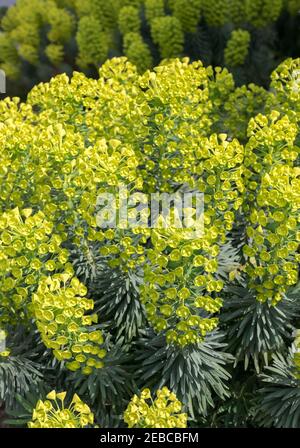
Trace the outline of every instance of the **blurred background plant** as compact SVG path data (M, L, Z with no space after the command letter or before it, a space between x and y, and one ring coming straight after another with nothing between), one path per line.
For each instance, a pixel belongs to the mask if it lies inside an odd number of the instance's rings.
M37 82L49 80L54 75L64 72L71 74L73 70L83 70L87 75L96 77L98 68L109 58L124 55L137 66L140 72L157 65L162 59L181 56L188 56L193 60L201 60L206 65L229 67L238 85L253 82L259 85L268 86L270 72L286 57L296 57L300 55L300 0L226 0L222 1L202 0L18 0L8 9L3 8L9 3L2 0L0 35L0 67L5 71L8 81L7 93L11 96L18 95L24 98L27 93Z

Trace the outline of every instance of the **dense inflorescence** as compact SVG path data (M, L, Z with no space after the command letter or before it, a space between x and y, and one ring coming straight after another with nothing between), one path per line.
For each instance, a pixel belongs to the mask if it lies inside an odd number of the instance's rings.
M134 395L127 407L124 416L124 422L131 428L187 428L187 414L181 412L182 408L182 404L177 398L166 386L161 389L157 391L155 400L152 399L150 389L145 389L141 392L140 396ZM94 415L89 406L75 393L71 401L67 397L67 392L57 392L53 390L47 394L45 401L39 399L32 412L31 420L27 424L29 428L76 428L99 427L95 422ZM69 402L69 407L66 406L66 402Z
M226 242L226 234L231 230L235 217L235 211L240 208L242 201L243 186L242 177L243 148L237 141L227 142L225 135L197 139L196 132L194 138L195 148L193 174L186 173L185 181L204 195L204 215L203 219L204 235L201 234L201 227L192 235L184 229L180 231L172 226L172 221L166 229L154 229L151 234L151 240L154 247L148 254L150 266L145 269L144 285L141 291L143 301L146 305L149 319L157 330L167 330L167 341L184 345L198 341L217 325L217 319L207 319L209 314L218 312L222 304L219 294L223 287L223 281L217 276L218 266L217 257L220 250L219 245ZM204 311L204 317L199 316L199 309ZM186 148L186 139L183 144L182 151ZM181 147L176 150L180 155ZM190 151L189 157L194 157ZM173 173L173 179L178 181ZM196 180L199 174L200 178Z
M193 0L189 1L185 0L175 0L173 3L172 8L174 16L178 18L182 25L183 31L189 33L196 33L197 26L201 19L201 12L202 0Z
M187 416L185 413L181 413L182 405L174 393L170 392L168 388L164 387L156 392L156 398L152 399L150 389L144 389L139 396L135 395L132 399L127 408L124 415L124 420L128 425L129 428L187 428Z
M93 425L94 421L94 416L88 405L83 402L82 401L77 394L74 395L69 406L65 407L65 403L67 392L56 393L54 390L48 394L45 401L38 401L32 415L32 421L28 422L28 428L82 428Z
M18 372L19 341L14 340L20 333L33 352L28 351L27 367L33 369L30 359L37 359L46 349L44 375L55 369L59 382L71 393L80 384L84 401L108 411L122 416L133 392L130 381L136 382L142 393L133 398L125 413L125 422L131 427L186 427L186 411L198 422L216 402L228 396L226 364L231 356L224 352L216 327L222 327L224 337L235 334L236 341L228 341L239 369L242 352L245 356L245 365L259 371L277 352L294 367L286 369L297 394L298 353L288 357L284 339L290 338L299 308L298 289L300 228L299 107L299 59L288 59L273 72L270 92L253 84L236 88L233 77L226 69L206 67L200 62L190 62L187 58L165 60L153 70L137 67L123 57L106 61L100 69L98 80L77 72L70 78L64 73L34 87L25 103L10 97L0 102L1 121L0 126L0 323L8 340L8 348L1 352L0 368ZM64 408L62 394L62 409L52 408L51 398L39 404L30 426L53 425L49 413L68 414L71 427L93 425L91 414ZM130 4L123 4L118 17L124 33L124 46L128 52L138 51L152 57L141 37L138 20L125 21ZM148 2L152 31L159 46L167 42L156 24L176 20L178 28L164 28L177 39L176 30L183 29L178 17L156 15ZM167 215L158 213L153 222L149 207L150 194L163 200L173 194ZM184 220L179 227L176 205L184 193L193 199L183 207ZM196 372L201 387L200 398L190 392L184 377L185 371L190 384ZM119 409L107 391L110 386L122 397ZM133 364L137 372L129 382L125 362ZM103 18L103 33L113 21L108 13ZM152 355L141 365L141 350ZM134 331L124 330L127 321L134 322ZM201 198L201 214L197 217L198 204L194 197ZM128 205L128 217L122 215L124 202ZM152 403L148 387L158 396ZM286 318L284 329L278 328ZM87 13L81 10L82 21ZM251 328L245 327L250 318Z
M283 0L253 0L255 1L249 0L245 0L245 14L246 18L250 23L259 28L267 26L271 22L277 20L281 12L283 4Z
M44 50L50 61L56 64L61 60L63 56L63 45L70 40L74 29L74 21L72 15L64 8L60 8L56 2L51 0L35 0L34 2L25 0L21 0L18 4L9 9L2 22L2 27L4 32L1 36L2 45L8 49L3 53L4 59L4 70L8 68L8 77L10 72L10 67L16 63L15 74L20 67L20 61L23 59L34 65L38 64L41 42L40 29L49 29L46 33L48 42ZM56 59L59 52L60 56L59 61ZM58 47L61 49L58 53Z
M270 299L275 303L283 297L291 286L297 284L298 280L299 252L299 180L299 112L296 105L299 96L297 70L299 59L294 61L288 60L284 63L274 72L272 86L277 95L269 98L268 108L277 107L278 111L272 110L267 116L259 114L256 118L250 120L248 130L249 141L245 147L246 185L248 193L246 209L249 214L249 225L246 230L250 243L244 247L244 252L248 260L246 269L249 275L249 286L257 291L257 298L262 301ZM291 103L296 106L290 110Z
M180 21L176 17L168 16L154 18L151 22L151 34L153 41L159 48L160 54L163 59L181 56L183 52L184 35Z
M226 23L228 18L227 15L229 11L229 3L225 1L219 0L215 1L213 8L210 0L203 0L202 5L204 17L209 26L214 27L221 27Z
M87 291L85 286L80 283L78 279L72 278L68 283L69 277L68 273L53 277L49 277L40 283L37 292L33 295L32 302L32 307L37 327L40 332L42 340L46 347L53 350L53 355L60 361L66 361L66 367L70 370L75 371L81 368L83 374L91 374L94 368L98 369L103 367L102 359L106 356L106 351L103 347L104 340L101 331L97 330L88 330L88 326L98 322L97 314L85 315L86 311L93 309L94 305L93 300L85 298Z
M245 63L245 60L248 54L251 37L248 31L239 29L232 32L230 39L228 40L226 48L224 54L226 65L231 66L241 65Z
M141 73L147 70L152 64L152 57L150 49L144 41L139 33L127 33L124 37L124 42L123 46L124 50L124 53L129 60L134 64L135 64L138 69Z
M85 69L92 64L101 65L106 60L110 41L107 34L99 25L98 21L95 17L84 16L79 19L76 36L78 48L78 54L77 61L78 65L81 69Z
M60 270L64 266L68 259L68 252L61 248L61 237L53 233L53 224L47 220L43 213L39 212L31 216L32 210L26 209L22 211L23 219L18 209L14 209L1 215L1 300L1 325L13 321L17 322L30 316L27 306L29 305L30 299L28 299L43 276L49 275L55 270Z

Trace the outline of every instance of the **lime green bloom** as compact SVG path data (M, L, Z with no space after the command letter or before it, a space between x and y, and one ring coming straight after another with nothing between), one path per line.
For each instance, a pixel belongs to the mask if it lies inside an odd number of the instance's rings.
M248 52L250 44L251 37L249 32L241 29L236 30L232 31L230 38L227 43L224 54L225 58L225 62L227 66L232 66L230 67L241 65L245 62Z
M97 322L97 316L93 315L85 316L86 311L93 309L93 300L85 298L87 291L86 287L75 277L71 278L68 274L56 274L52 277L48 277L40 281L37 292L33 294L31 306L32 311L36 320L36 324L41 336L43 342L45 346L53 350L53 355L60 361L66 363L66 367L72 371L80 370L85 374L91 374L95 369L102 368L104 365L101 359L105 357L106 352L103 346L104 340L101 331L93 331L88 328L93 322ZM88 357L83 354L87 353Z
M65 404L65 401L67 393L63 392L57 393L54 390L47 395L47 400L43 401L39 400L33 412L32 419L28 424L28 428L82 428L94 425L94 416L88 405L83 402L76 393L67 408Z
M167 387L164 387L156 392L156 398L152 399L151 394L149 389L145 389L141 392L140 396L134 395L125 412L124 416L124 420L127 424L129 428L187 428L187 414L181 413L182 405L174 393L170 392Z

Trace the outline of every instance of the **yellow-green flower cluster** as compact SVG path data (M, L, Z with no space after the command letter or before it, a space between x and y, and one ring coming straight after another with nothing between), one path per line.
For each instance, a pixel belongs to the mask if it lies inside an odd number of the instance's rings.
M46 9L46 18L48 27L50 28L47 34L47 37L52 44L63 43L67 42L71 37L74 30L74 23L72 15L68 13L66 9L59 8L55 1L49 0L44 6Z
M272 91L268 96L266 103L267 116L259 115L254 119L250 120L248 129L249 141L246 147L245 164L247 168L246 175L247 206L246 212L250 219L247 230L248 242L244 249L247 260L246 271L249 276L249 286L256 292L258 301L270 301L273 305L284 297L290 287L298 282L300 233L299 216L299 148L298 141L300 114L299 101L300 97L299 80L300 59L287 59L273 72L271 85Z
M127 5L137 6L136 2L139 0L118 1L118 0L75 0L74 5L76 12L79 17L88 16L92 16L96 18L99 22L102 28L108 31L113 29L116 23L119 11L122 6L129 6Z
M1 63L1 67L8 79L17 79L20 73L20 62L18 53L16 49L12 40L7 33L0 33L0 45Z
M124 420L127 424L129 428L187 428L187 414L181 413L182 407L182 403L177 398L175 394L169 391L168 387L163 387L162 389L157 391L155 400L151 397L151 393L149 389L144 389L139 396L135 395L132 399L127 408L124 415Z
M124 54L137 68L140 73L145 72L148 68L152 66L152 57L151 52L148 46L144 41L140 33L129 33L124 36L123 41Z
M295 144L295 140L298 134L298 127L289 120L287 116L280 116L279 112L274 111L268 116L259 115L254 119L250 120L248 131L250 138L246 148L245 166L247 167L246 178L247 199L245 205L246 212L249 217L247 229L248 243L243 249L247 260L246 271L249 277L249 287L255 290L259 301L269 301L274 305L281 299L289 287L297 283L300 257L298 252L300 240L300 222L299 218L300 204L299 192L300 188L300 170L297 164L300 150Z
M40 17L42 2L38 1L38 0L31 2L23 0L21 10L16 6L14 6L8 10L2 21L2 28L7 34L7 44L9 41L12 47L13 48L17 48L18 57L24 58L34 65L38 60L38 50L40 42L39 29L41 21L41 15ZM14 60L9 60L4 62L14 63ZM29 9L29 3L32 3L32 10ZM18 45L18 49L16 44L16 42Z
M85 428L94 424L94 416L88 405L81 400L77 394L74 395L68 407L65 404L67 392L62 392L58 393L54 390L48 394L45 401L39 400L37 403L32 415L32 420L28 424L28 428Z
M220 0L216 0L212 3L211 0L202 0L202 6L203 10L204 18L208 25L214 27L220 27L224 25L228 21L229 5L229 1Z
M176 17L172 16L165 16L163 17L158 17L154 18L151 22L151 35L154 43L158 46L160 53L162 59L172 58L181 56L183 52L184 39L184 35L181 23Z
M139 396L135 395L130 402L124 414L124 420L129 428L187 428L187 414L182 413L182 404L177 398L175 394L169 391L168 387L164 387L156 392L156 398L152 399L150 389L144 389ZM39 400L32 414L32 420L27 424L29 428L77 428L96 427L94 421L94 415L89 406L81 400L77 394L74 395L71 401L67 399L67 392L57 392L53 389L46 397L46 401ZM69 402L68 407L65 402Z
M118 19L119 29L123 36L123 48L124 54L138 69L138 71L142 73L152 66L152 55L149 46L144 41L140 31L142 23L141 25L140 11L138 7L130 6L125 6L120 10Z
M229 16L230 21L237 25L239 25L242 23L246 21L245 14L245 0L228 0L229 2L229 7L228 18Z
M1 102L5 114L15 116L14 122L8 120L2 128L2 138L6 149L0 156L2 161L0 205L4 208L20 205L38 205L47 215L51 215L57 232L64 241L67 237L80 246L86 239L93 241L104 238L97 231L96 216L97 198L102 189L106 192L114 192L119 184L132 185L140 189L142 185L142 178L136 171L138 160L129 140L127 143L114 138L115 128L112 124L117 118L118 109L121 117L125 112L123 100L126 90L121 95L115 95L115 101L107 116L102 109L100 118L97 107L111 97L111 87L102 78L99 82L88 79L78 73L72 79L71 84L65 74L55 78L47 85L40 85L31 92L29 99L33 106L40 106L41 112L37 115L33 114L31 106L21 107L19 112L15 103ZM63 119L68 120L70 116L74 120L75 126L64 127L54 123ZM83 115L81 110L80 100L93 105L90 111ZM103 137L103 129L112 131L107 142ZM86 92L86 97L78 96L78 88ZM101 94L101 98L95 99L96 91ZM57 104L54 109L48 108L53 102ZM19 129L17 136L13 131L18 125ZM80 103L73 102L76 95ZM27 120L19 125L25 115ZM85 139L89 138L89 143L85 146ZM128 122L135 120L128 116Z
M172 7L173 11L173 15L181 22L183 31L185 32L192 33L196 33L197 26L201 19L201 8L203 0L174 0Z
M264 111L266 103L269 97L269 92L265 90L265 89L254 84L250 84L247 86L242 86L235 89L228 97L224 104L224 109L226 113L224 120L223 127L230 136L234 136L238 138L240 142L247 142L247 129L250 118L254 117L263 111Z
M220 309L221 303L218 295L224 283L213 275L217 269L216 259L220 243L225 241L225 234L232 228L235 212L241 205L243 148L236 140L228 142L225 135L213 136L209 139L204 137L217 114L214 108L215 97L226 97L232 88L232 79L227 72L217 71L215 78L211 69L206 69L199 63L189 64L188 60L180 61L176 60L158 67L154 73L148 72L139 77L127 65L131 77L127 79L127 95L125 103L131 105L122 118L122 123L128 122L132 128L132 135L126 130L126 140L130 141L139 158L140 172L143 176L145 192L165 191L172 192L176 186L187 184L205 193L205 226L210 228L204 238L191 239L189 233L172 229L170 234L161 230L157 233L146 228L123 229L119 228L96 232L98 241L102 241L101 255L108 258L111 267L118 266L126 271L142 265L145 273L145 283L141 291L149 319L157 331L168 329L168 341L182 345L198 341L217 325L217 320L209 317ZM103 75L108 68L119 74L116 67L122 61L112 61L100 70ZM132 88L140 94L133 97L128 94ZM192 264L195 257L195 265L190 273L187 264ZM182 297L172 293L178 289L182 290ZM161 98L161 104L153 105L156 97ZM109 132L104 122L102 117L103 132ZM151 248L145 245L151 237ZM106 110L111 120L116 119ZM174 86L179 94L174 95ZM116 78L116 87L120 88ZM131 113L135 119L131 121ZM103 109L99 107L97 113ZM181 267L186 263L186 268Z
M152 23L151 22L154 18L161 17L165 16L165 9L164 0L144 0L145 14L148 23Z
M298 269L300 258L297 252L300 243L299 224L298 220L299 214L299 202L298 193L300 185L299 169L290 167L286 164L273 169L269 173L262 177L262 183L259 189L257 202L262 208L256 213L254 209L250 216L252 226L247 228L247 235L254 241L244 247L244 253L249 259L246 271L250 277L249 286L257 291L257 299L261 301L271 300L274 305L280 300L289 287L296 284L298 280Z
M144 283L141 289L142 300L145 304L149 320L157 331L167 330L167 341L183 346L200 341L205 334L217 326L217 318L208 318L219 310L222 304L219 294L223 287L223 282L217 277L219 245L226 241L226 233L232 229L236 211L241 207L244 188L242 179L243 169L243 148L236 140L228 142L225 135L214 135L209 138L197 137L195 132L193 138L194 146L189 146L189 153L185 152L187 142L177 143L175 154L184 156L191 169L186 171L185 181L204 195L204 211L203 216L204 234L195 224L194 233L189 229L177 229L171 218L168 226L152 230L151 239L153 247L147 254L150 264L145 267ZM179 163L171 177L176 181L176 173L183 166ZM195 209L189 210L192 220L195 215Z
M200 61L190 64L186 57L183 61L173 60L156 68L154 72L147 72L139 80L141 87L146 88L144 97L149 113L147 113L148 119L147 134L138 148L141 156L141 171L146 185L149 191L174 192L174 183L180 185L191 182L196 173L192 166L198 162L194 151L202 142L198 140L203 136L211 135L211 127L222 128L218 124L220 117L220 105L227 100L229 95L234 89L234 83L231 75L225 70L217 69L215 73L211 67L205 69ZM154 103L156 97L161 99L161 103ZM151 108L152 103L156 106Z
M114 35L118 27L118 14L121 6L118 2L111 0L86 0L84 1L76 0L74 5L75 11L78 21L76 39L78 50L77 62L81 69L85 70L90 66L99 67L109 56L109 51L115 49L115 42Z
M37 287L37 285L42 277L49 274L54 271L64 269L68 259L68 252L61 247L62 238L53 232L53 223L46 219L45 215L41 212L32 215L32 209L25 209L20 212L17 208L0 215L0 279L1 315L0 320L2 324L15 323L29 317L27 305L29 304L31 294Z
M277 110L289 116L290 120L296 123L300 123L300 58L292 59L293 58L288 58L278 66L271 76L272 81L271 84L272 93L269 97L267 104L267 111Z
M5 33L1 38L2 46L4 42L8 50L2 55L1 53L1 59L4 63L3 70L16 63L20 70L19 58L29 62L34 65L38 63L41 49L42 39L42 32L47 29L47 39L48 43L44 50L49 59L56 64L62 59L64 51L63 45L70 39L74 30L74 24L72 15L64 8L59 7L55 0L19 0L16 5L9 8L2 21L2 27Z
M78 48L78 53L77 62L81 69L86 69L90 65L100 66L107 58L110 43L110 39L107 33L99 24L99 22L95 16L84 16L79 19L76 37Z
M218 311L221 304L218 294L222 288L222 282L214 277L219 242L225 241L225 233L231 229L235 212L241 205L243 148L236 141L228 142L225 135L205 138L215 120L219 119L218 104L223 102L234 87L232 78L227 71L205 69L200 62L189 64L188 60L174 60L140 76L134 67L123 59L115 59L101 67L99 81L88 80L81 75L76 75L69 83L67 78L62 76L53 79L49 85L42 85L34 89L29 96L29 101L41 108L40 116L42 120L48 119L48 108L51 107L51 119L60 119L62 113L66 122L72 117L76 124L77 132L71 129L65 130L64 146L68 148L68 139L77 138L77 152L71 157L73 169L64 179L64 184L74 191L70 199L80 197L80 202L72 201L67 211L60 210L70 227L64 229L79 248L84 240L101 242L100 254L108 259L110 266L128 270L143 266L146 274L146 283L142 296L147 308L149 319L157 330L169 329L168 341L184 345L198 340L218 324L216 319L210 320L210 315ZM129 187L129 192L142 190L147 193L158 191L173 192L177 185L187 184L205 193L207 211L205 215L205 225L211 228L204 239L189 242L180 231L174 233L173 242L161 248L155 239L155 235L148 228L99 230L95 218L97 191L114 192L118 184L122 182ZM185 288L188 283L192 284L189 298L169 298L164 289ZM191 273L178 269L175 278L173 271L185 261L189 262L200 254L203 264L195 265ZM158 285L147 277L149 269L158 269L162 278L169 278L165 285ZM89 142L95 146L85 149L81 143L81 132L87 133ZM90 107L83 117L80 108L74 102L74 97ZM157 316L151 309L156 300L152 297L157 288L161 299L157 305ZM172 249L180 251L180 259L168 260ZM170 303L174 316L169 316L167 327L164 320L168 309ZM192 320L182 308L184 299L192 315ZM78 96L78 89L84 89L84 97ZM152 237L152 247L148 248L146 242ZM167 240L167 236L162 234L158 239ZM205 280L203 284L199 283L202 274ZM61 168L55 166L55 171L60 172Z
M27 104L21 104L16 100L4 100L0 104L3 121L1 125L1 143L4 148L0 155L1 167L0 207L2 211L1 267L5 275L0 277L4 285L1 289L1 304L5 310L0 317L13 324L12 319L18 315L18 319L29 311L28 306L43 277L57 273L73 275L72 267L68 263L68 252L60 247L62 243L75 244L83 251L88 242L101 242L106 238L112 238L111 232L103 232L97 226L97 199L100 192L115 192L119 183L137 189L143 188L142 176L135 171L139 162L130 140L125 138L130 126L118 130L117 122L122 122L123 115L127 115L124 104L130 109L134 96L130 102L131 92L125 92L131 83L121 91L117 76L128 78L131 74L138 78L136 68L126 64L124 60L102 68L103 77L99 81L91 80L80 74L74 74L71 83L65 75L54 78L49 84L37 86L31 93ZM24 222L9 209L21 205L27 218ZM128 123L135 122L136 110L132 109L132 115L127 117ZM111 97L114 101L106 111L103 107ZM106 76L113 81L113 85L106 82ZM119 74L114 78L111 70ZM16 301L9 308L10 300ZM39 107L38 114L32 110ZM51 216L51 222L44 217ZM75 362L71 367L79 367ZM10 245L16 243L15 249ZM84 114L83 107L88 110ZM126 95L129 100L124 102ZM91 366L87 365L86 372Z
M246 30L238 29L233 31L232 32L230 38L227 43L224 54L226 66L232 66L232 67L244 64L248 54L251 37L249 32Z
M209 0L202 0L201 2L205 19L209 26L220 27L227 23L241 24L247 22L256 27L260 28L276 21L280 15L283 8L283 0L232 0L222 1L220 0L212 2ZM295 11L296 7L293 5L287 7L288 10Z
M140 32L141 24L141 20L139 16L139 10L133 6L124 6L120 11L119 13L118 22L120 32L124 35L128 33L138 33Z
M256 27L264 27L273 22L277 20L281 12L283 5L283 0L245 0L245 12L247 21Z
M63 61L64 53L64 49L63 45L59 44L50 44L46 47L45 52L45 53L48 58L54 65L58 65L59 64Z
M104 364L102 360L106 355L106 351L103 347L103 337L101 331L97 330L88 329L93 323L97 323L98 319L97 314L86 315L86 312L92 310L94 306L93 300L86 297L87 289L77 278L70 279L70 275L65 273L56 275L44 279L40 281L37 292L33 294L31 307L36 320L37 327L41 335L42 340L46 347L52 349L56 359L66 362L66 366L69 370L74 371L81 369L82 373L88 375L95 369L102 368Z
M255 86L235 90L232 76L226 70L206 68L199 62L189 63L189 59L166 61L155 69L140 75L136 67L123 58L115 58L101 66L99 80L91 79L75 72L71 80L65 75L59 75L46 84L37 85L29 95L26 103L8 99L0 102L1 123L0 142L3 149L0 154L0 207L2 214L13 218L13 208L25 209L20 227L22 235L15 234L5 217L1 239L1 253L5 287L1 289L3 307L8 308L7 296L20 299L21 312L30 311L27 306L34 294L35 306L42 311L45 303L41 296L44 288L49 297L50 311L56 316L56 301L65 303L63 297L69 286L60 284L55 291L47 291L48 276L63 282L62 275L73 276L73 270L68 261L68 253L63 247L75 247L82 252L91 244L99 246L99 254L113 267L126 271L138 269L146 277L141 292L149 320L155 329L166 333L168 342L183 345L199 341L218 324L215 315L221 307L220 293L224 285L218 275L218 253L242 206L250 220L248 224L248 243L245 249L250 287L257 292L259 300L265 300L267 294L273 300L295 281L295 265L297 261L298 215L298 169L295 161L300 153L295 140L298 132L296 99L285 85L290 87L290 73L284 64L279 70L282 74L282 81L273 77L274 88L282 98L279 109L285 110L294 98L295 111L279 118L275 112L269 117L259 115L249 123L249 138L244 162L244 148L234 137L246 140L245 131L236 115L246 116L246 121L262 107L267 94ZM104 216L98 198L101 193L111 193L116 200L117 214L122 204L122 198L118 197L120 184L126 186L129 194L170 193L196 190L204 193L204 235L187 235L186 229L160 227L156 229L123 226L122 217L117 217L117 228L103 228L100 221ZM48 325L42 316L38 318L43 338L52 350L62 350L51 345L60 336L79 338L80 333L69 334L68 324L49 321L54 332L49 336L44 327ZM19 285L15 263L23 255L39 269L33 272L23 269ZM88 368L93 366L81 364L68 345L71 367ZM84 311L76 292L74 299L76 306L69 317L73 319ZM22 254L12 252L11 243L23 240ZM281 277L268 258L271 244ZM267 272L273 272L274 287L270 293L270 282L266 282ZM234 107L241 97L244 101L241 113ZM284 216L275 213L277 206ZM133 218L134 207L128 214ZM285 257L286 247L291 255ZM33 228L26 234L29 224ZM221 133L225 128L229 135ZM289 61L288 66L297 67Z

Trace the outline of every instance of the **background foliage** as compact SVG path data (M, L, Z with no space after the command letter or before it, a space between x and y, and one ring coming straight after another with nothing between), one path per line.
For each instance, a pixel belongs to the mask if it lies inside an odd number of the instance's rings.
M268 86L270 73L285 57L298 57L300 53L299 29L300 23L299 11L300 5L299 0L228 0L222 1L200 0L87 0L83 2L76 0L17 0L15 5L8 10L1 21L0 34L0 64L9 79L8 94L24 97L37 82L49 80L54 75L64 72L71 74L73 70L82 70L90 76L97 77L97 70L108 58L124 55L137 66L140 72L155 66L164 58L183 56L188 56L193 60L202 60L205 65L226 66L231 70L238 85L251 82L264 86Z

